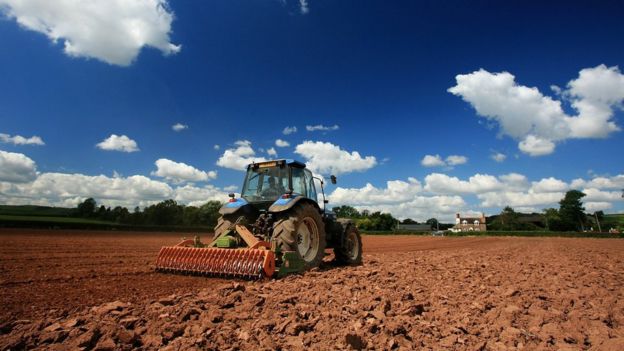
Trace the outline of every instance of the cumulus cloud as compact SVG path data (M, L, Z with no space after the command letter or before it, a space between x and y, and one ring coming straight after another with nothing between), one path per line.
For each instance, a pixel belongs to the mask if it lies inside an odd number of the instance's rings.
M35 162L24 154L18 153L7 152L0 150L0 181L6 182L21 183L32 181L36 177L37 173Z
M282 132L285 135L289 135L297 132L297 127L295 126L289 127L291 126L288 126L284 128Z
M176 123L176 124L172 126L172 130L176 131L174 132L179 132L183 130L188 129L188 125L183 124L179 123Z
M209 184L201 187L190 184L173 188L165 182L151 179L141 175L108 177L103 175L92 176L81 174L51 173L43 173L38 175L31 181L24 183L0 180L0 203L15 205L31 204L40 205L73 207L87 198L94 197L98 202L107 206L123 206L131 209L137 206L144 207L168 199L173 199L183 204L192 205L198 205L210 200L226 201L228 192Z
M317 124L319 125L308 125L306 126L306 130L311 132L316 131L326 131L324 132L330 131L334 131L339 129L339 126L337 125L329 126L325 126L321 124Z
M557 179L553 177L549 177L536 182L533 182L530 191L536 193L559 192L563 192L569 189L569 185L565 182L561 180Z
M276 156L277 158L277 152L275 148L273 147L270 148L266 150L266 151L268 155L275 158Z
M29 138L24 137L19 135L12 136L8 134L0 133L0 142L7 143L15 145L45 145L42 139L38 136L33 136Z
M131 152L135 152L140 151L136 142L125 135L119 136L113 133L112 135L96 145L99 148L103 150L114 151Z
M156 160L157 171L152 172L152 175L159 176L176 183L194 181L206 181L212 179L216 179L217 173L213 171L206 172L181 162L177 162L164 158Z
M309 13L309 5L307 0L299 0L299 2L300 10L301 14L305 15L305 14Z
M504 154L499 152L495 152L489 157L495 161L500 163L505 161L507 157L508 156Z
M361 188L336 188L328 197L330 202L333 206L348 205L353 206L359 210L380 211L390 213L399 218L410 218L422 221L432 217L448 220L452 219L453 214L467 205L459 195L440 195L422 194L423 189L421 184L416 178L408 178L407 181L397 180L388 181L385 188L378 188L369 183Z
M444 161L439 154L435 155L425 155L421 161L421 165L425 167L439 167L448 166L450 167L467 163L468 159L467 157L458 155L451 155L447 157Z
M443 194L448 194L479 193L499 190L503 188L503 183L495 176L484 174L477 174L471 177L467 180L461 180L457 177L453 177L440 173L433 173L425 176L425 188L428 192Z
M468 159L467 157L458 155L451 155L446 158L446 163L451 166L464 164L467 163Z
M144 46L156 48L166 55L174 54L180 51L181 47L170 42L171 24L174 18L166 0L141 0L127 1L123 0L89 1L72 0L60 1L34 0L0 0L0 11L10 18L15 19L20 26L26 29L42 33L54 43L62 41L65 54L72 57L94 58L113 65L128 66L134 61Z
M236 147L232 148L226 149L221 157L217 161L216 165L226 168L238 170L244 170L247 166L253 162L263 162L267 159L263 157L257 157L255 152L252 147L252 143L247 140L239 140L234 143Z
M614 110L621 107L624 100L624 77L617 66L611 67L600 65L593 68L587 68L579 71L579 77L568 82L566 90L559 93L570 101L577 114L572 116L565 113L561 102L543 94L536 88L517 84L513 75L507 72L491 73L483 69L467 74L456 76L457 85L448 89L450 93L460 97L473 106L478 114L498 124L502 135L507 135L519 141L519 150L532 156L542 156L554 152L556 143L567 139L582 138L606 138L612 133L620 130L613 119Z
M349 173L357 171L364 171L373 167L377 164L375 156L367 156L363 157L356 151L350 152L343 150L338 146L328 142L312 141L305 141L295 147L295 153L300 155L306 159L307 166L313 171L322 174L336 174L334 175Z
M277 139L275 142L275 145L278 147L286 147L290 146L290 143L287 141L281 139Z
M599 176L595 177L590 180L585 180L580 178L574 179L571 183L571 188L588 188L611 189L624 189L624 175L619 175L611 177L605 177Z

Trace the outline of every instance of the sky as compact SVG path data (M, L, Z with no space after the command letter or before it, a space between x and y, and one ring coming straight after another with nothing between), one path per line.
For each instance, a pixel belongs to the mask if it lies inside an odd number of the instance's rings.
M209 200L226 200L228 192L240 192L246 163L277 158L299 159L320 176L337 175L338 185L325 184L330 205L389 212L399 218L452 220L456 213L494 215L507 205L524 212L538 212L557 205L568 189L579 189L587 195L583 200L587 212L624 213L624 137L624 51L622 47L624 2L618 1L553 2L531 1L341 1L319 0L208 1L124 0L92 1L0 0L0 180L0 203L73 206L90 196L106 206L144 206L171 198L183 204L197 205Z

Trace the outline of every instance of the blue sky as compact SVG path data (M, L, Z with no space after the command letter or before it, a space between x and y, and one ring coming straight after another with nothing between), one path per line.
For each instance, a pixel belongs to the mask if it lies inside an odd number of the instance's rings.
M252 159L284 157L306 160L319 174L339 173L339 186L328 188L333 203L389 211L402 218L452 218L455 211L497 213L505 203L527 212L554 206L568 188L586 189L588 210L624 211L621 194L624 187L623 150L624 52L620 44L624 34L622 2L612 1L556 3L527 2L353 1L182 1L142 0L130 6L124 0L66 6L54 2L1 0L0 36L3 40L0 62L0 202L72 205L90 195L105 204L144 205L170 197L191 204L219 198L242 182L241 164ZM307 131L306 126L322 126L329 130ZM297 127L296 133L284 134L285 127ZM179 123L187 127L175 132L171 127ZM288 142L289 146L277 147L276 139Z

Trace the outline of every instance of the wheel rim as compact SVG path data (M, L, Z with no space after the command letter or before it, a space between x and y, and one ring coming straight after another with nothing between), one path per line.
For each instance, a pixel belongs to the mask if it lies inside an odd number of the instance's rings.
M305 217L300 224L297 230L297 249L304 261L309 262L313 261L316 257L318 252L319 247L319 232L318 227L316 223L313 219L309 217Z
M347 250L347 254L350 260L354 261L358 258L359 252L359 242L357 239L357 234L353 231L349 231L347 238L346 246Z

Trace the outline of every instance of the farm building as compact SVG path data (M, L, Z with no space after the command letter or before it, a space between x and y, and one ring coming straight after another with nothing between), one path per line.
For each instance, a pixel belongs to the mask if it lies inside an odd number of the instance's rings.
M456 215L455 225L450 230L455 232L476 231L485 231L487 230L486 226L486 222L485 215L482 213L480 217L461 217L458 212Z

